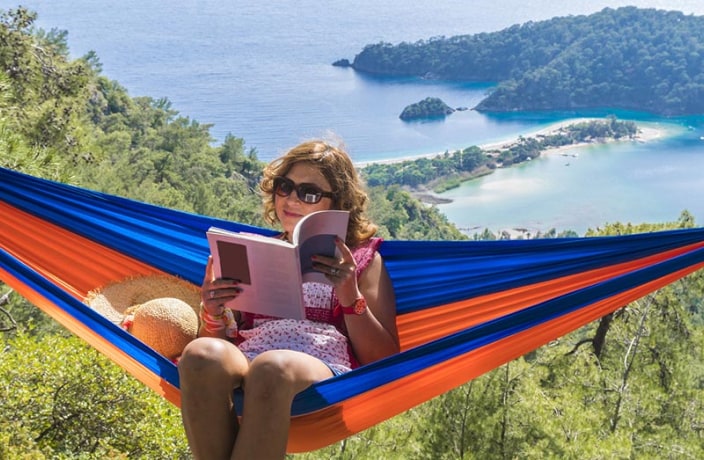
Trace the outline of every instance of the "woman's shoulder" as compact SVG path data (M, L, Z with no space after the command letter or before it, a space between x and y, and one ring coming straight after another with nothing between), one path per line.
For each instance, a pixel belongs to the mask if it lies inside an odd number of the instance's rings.
M373 237L359 243L359 244L352 249L353 256L357 265L357 271L360 272L367 268L374 260L378 252L380 246L383 241L380 237Z
M359 251L363 252L364 251L378 251L383 241L382 237L370 237L358 243L352 250L353 253Z

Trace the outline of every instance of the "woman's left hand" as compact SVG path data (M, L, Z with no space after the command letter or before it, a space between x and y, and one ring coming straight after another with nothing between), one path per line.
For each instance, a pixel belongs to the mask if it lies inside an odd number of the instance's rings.
M340 258L329 257L321 255L314 255L312 259L313 263L313 268L324 274L334 285L336 289L338 297L343 305L353 302L359 295L356 277L356 264L351 251L342 239L336 238L335 243L340 254Z

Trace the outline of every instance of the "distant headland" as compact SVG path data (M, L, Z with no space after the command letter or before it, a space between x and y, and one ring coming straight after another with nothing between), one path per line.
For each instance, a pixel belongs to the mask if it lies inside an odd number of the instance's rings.
M490 83L497 85L474 109L485 112L577 110L608 108L640 111L666 116L704 114L704 62L701 51L704 47L704 17L685 14L681 12L624 7L616 9L607 8L595 14L553 18L549 20L516 25L498 32L436 38L410 43L391 44L382 42L365 46L352 60L341 59L332 64L373 75Z

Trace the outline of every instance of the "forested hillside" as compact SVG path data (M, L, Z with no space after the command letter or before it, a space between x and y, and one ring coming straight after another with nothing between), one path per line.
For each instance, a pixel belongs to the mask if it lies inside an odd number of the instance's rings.
M569 335L442 396L342 442L295 458L383 459L632 458L704 458L704 274L702 270ZM231 135L220 145L214 145L208 127L178 113L165 98L131 97L123 86L102 74L98 56L92 53L75 61L69 58L65 32L35 30L33 12L20 8L0 12L0 166L23 172L170 207L256 224L261 222L256 186L262 166L255 149L248 148L244 139ZM0 282L0 459L102 459L107 458L190 459L178 410L85 344ZM463 237L436 209L419 203L397 185L371 187L372 214L387 239L443 239ZM677 222L641 225L608 224L594 234L619 234L695 226L691 216L685 212Z
M414 43L380 43L366 46L354 59L351 65L358 71L372 74L497 83L497 88L475 108L482 111L549 110L565 109L608 108L630 109L668 115L704 113L704 18L661 10L625 7L617 9L608 8L588 16L572 16L516 25L498 32L448 37L436 37Z

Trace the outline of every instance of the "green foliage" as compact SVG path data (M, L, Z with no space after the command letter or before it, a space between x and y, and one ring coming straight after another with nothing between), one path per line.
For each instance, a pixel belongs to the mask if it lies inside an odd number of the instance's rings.
M608 107L640 110L667 115L704 113L704 18L660 10L625 7L617 9L608 8L588 16L571 16L513 26L499 32L449 37L437 37L412 43L368 45L356 56L352 65L358 71L387 75L410 76L480 82L499 82L498 87L477 106L477 110L497 111L575 109Z
M80 63L64 66L60 64L60 53L64 48L65 37L60 34L49 35L37 40L30 35L29 30L37 15L23 8L6 12L0 11L0 166L24 170L31 174L64 181L70 177L64 170L61 155L77 156L77 143L81 136L79 128L80 116L75 109L76 104L81 105L79 87L85 83L86 72Z
M691 213L686 211L682 211L677 221L673 222L651 223L634 224L617 222L615 223L606 223L602 228L588 229L584 236L599 236L620 235L638 233L644 233L656 231L661 231L669 229L677 229L692 228L696 227L695 219Z
M398 186L392 186L387 188L381 187L372 187L369 191L370 200L373 204L369 213L372 220L379 223L379 236L389 239L418 240L456 240L465 238L463 234L452 224L434 207L425 206Z
M455 111L439 98L428 97L419 102L406 106L400 115L399 118L403 120L411 120L425 118L445 117Z
M73 458L92 459L115 458L190 458L178 410L121 370L97 352L76 338L48 334L37 337L21 332L12 337L1 336L0 385L3 396L0 400L0 458Z
M86 102L88 94L84 89L93 74L83 61L67 62L65 58L66 48L65 33L55 32L34 36L30 34L30 27L36 15L21 7L16 10L0 14L0 42L3 46L0 52L0 73L6 77L7 96L13 109L8 112L16 123L15 127L27 138L31 146L77 156L82 135L80 131L83 113L82 105Z

